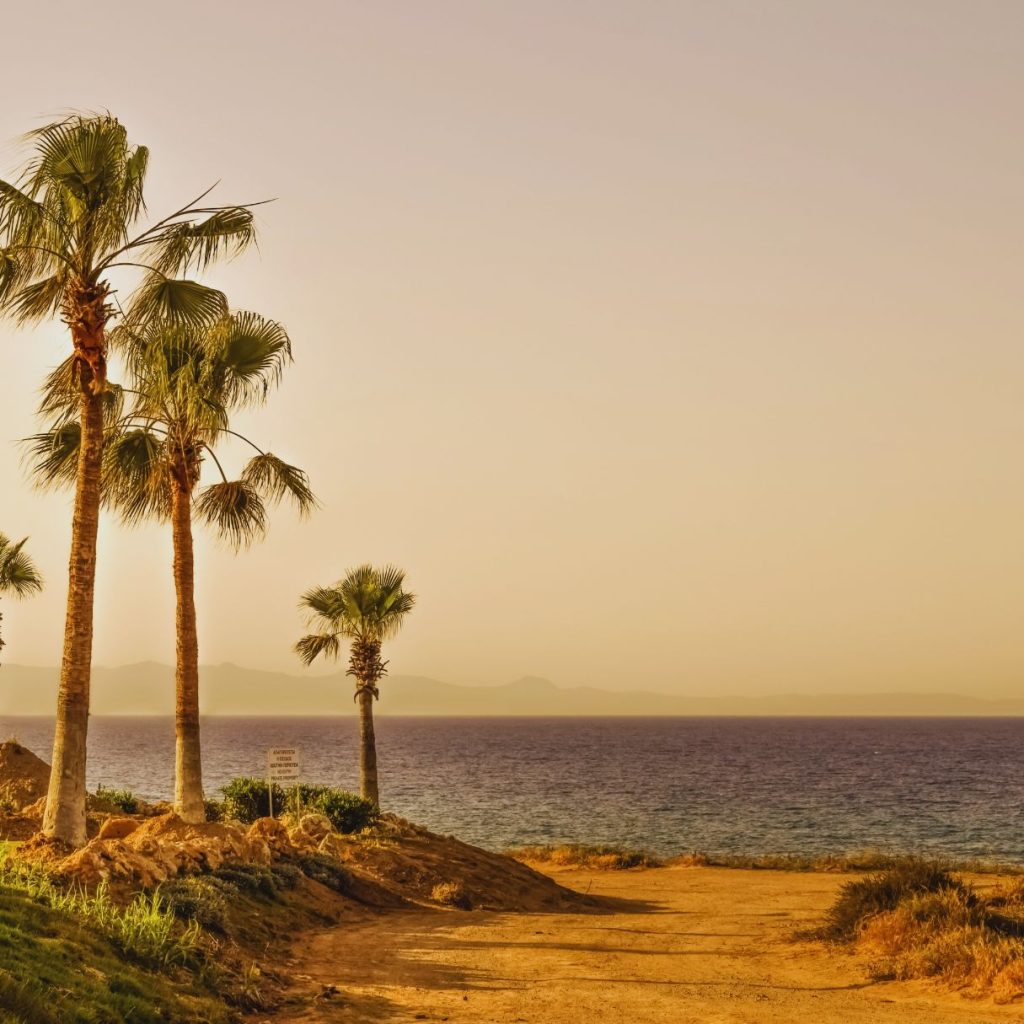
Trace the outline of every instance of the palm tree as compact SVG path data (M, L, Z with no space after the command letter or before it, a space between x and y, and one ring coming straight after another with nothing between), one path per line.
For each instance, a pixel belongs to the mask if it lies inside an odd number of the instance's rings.
M304 514L316 505L306 474L230 429L230 413L263 402L291 355L290 339L281 324L241 311L197 330L157 320L137 330L120 325L111 332L111 348L124 354L133 379L127 415L109 415L103 469L103 498L130 524L149 518L171 522L176 603L176 732L175 809L184 820L194 823L205 820L199 718L199 650L194 594L193 518L211 526L238 549L265 531L267 503L291 497ZM61 421L49 432L31 439L37 474L48 483L70 482L80 437L71 421ZM227 479L215 449L229 437L239 438L255 450L236 481ZM69 394L67 367L62 367L50 381L50 395ZM222 479L197 491L207 455Z
M42 578L31 559L24 551L25 539L17 543L13 543L0 532L0 596L9 594L18 597L24 597L42 590ZM0 652L5 645L0 635Z
M373 700L379 697L379 681L386 675L388 662L381 659L382 642L397 635L406 616L414 606L415 596L404 591L405 573L390 565L379 569L367 564L348 571L343 579L333 586L313 588L302 596L300 604L311 612L310 625L318 631L302 637L294 647L301 659L308 667L320 654L336 659L340 652L342 638L350 641L349 667L346 673L355 679L354 700L358 703L360 719L360 790L363 797L379 806L379 794L373 714Z
M192 328L223 316L228 307L222 293L178 276L244 250L255 238L251 205L203 206L210 189L176 211L142 229L148 149L130 144L124 127L111 114L73 114L27 135L33 154L16 182L0 181L0 312L23 324L59 315L70 329L72 353L70 368L77 395L81 442L78 448L66 618L50 784L42 828L46 835L79 846L86 840L85 797L86 738L89 708L95 571L107 378L107 325L115 313L114 273L143 273L128 302L127 320L144 321L157 315Z

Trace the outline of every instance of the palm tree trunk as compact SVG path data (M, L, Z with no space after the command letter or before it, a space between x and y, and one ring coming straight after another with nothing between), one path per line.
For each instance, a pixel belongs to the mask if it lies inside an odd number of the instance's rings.
M93 374L83 366L80 402L81 439L78 460L72 531L66 618L51 772L42 832L49 837L77 846L86 843L86 751L90 693L96 551L101 495L101 465L103 446L102 394L92 386Z
M373 720L373 694L371 688L361 687L358 694L358 702L360 721L360 791L362 797L379 806L379 797L374 725Z
M205 821L200 742L198 640L194 593L194 560L191 506L191 492L175 480L172 491L173 571L176 595L176 749L175 772L175 810L186 822L197 823Z

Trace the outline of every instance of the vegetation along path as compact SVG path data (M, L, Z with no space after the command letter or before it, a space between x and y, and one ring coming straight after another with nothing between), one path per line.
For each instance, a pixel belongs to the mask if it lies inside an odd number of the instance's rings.
M699 868L660 868L617 872L566 870L552 872L561 884L607 899L603 912L535 914L415 910L392 912L297 938L292 951L298 1001L272 1018L277 1024L322 1021L356 1022L428 1020L468 1024L583 1024L599 1020L604 1024L876 1024L980 1024L1024 1019L1024 1008L971 1000L923 982L871 983L862 958L794 938L797 932L818 923L847 875Z

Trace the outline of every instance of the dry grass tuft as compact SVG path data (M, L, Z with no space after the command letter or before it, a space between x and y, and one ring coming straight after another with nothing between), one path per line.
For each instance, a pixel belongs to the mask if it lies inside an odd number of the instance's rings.
M435 885L431 892L431 900L446 906L450 906L465 910L472 910L472 899L468 891L461 882L443 882Z
M662 867L664 863L649 852L605 845L566 844L558 846L526 846L506 851L507 855L525 863L541 864L551 867L580 868L603 870L622 870L634 868Z
M1024 884L1019 879L983 898L964 882L936 865L921 861L844 885L821 934L834 940L851 942L871 957L870 972L875 980L935 979L975 997L990 995L997 1003L1011 1002L1024 996Z

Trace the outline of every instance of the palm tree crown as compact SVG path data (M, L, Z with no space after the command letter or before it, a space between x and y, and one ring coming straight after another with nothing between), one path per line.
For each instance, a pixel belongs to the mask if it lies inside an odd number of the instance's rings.
M245 250L255 239L251 205L202 206L209 191L144 230L136 227L145 210L143 190L150 153L145 146L132 146L120 121L108 114L75 114L26 135L35 153L16 182L0 181L0 310L25 323L60 313L71 328L75 350L95 392L101 391L106 372L105 353L99 333L111 315L109 273L117 268L136 267L145 275L130 304L130 319L143 320L158 314L179 324L204 324L227 311L223 293L175 276Z
M357 696L363 688L378 697L377 683L386 673L387 662L380 659L381 644L399 633L405 617L415 605L415 596L404 590L405 572L393 566L378 568L367 564L348 571L343 579L332 586L313 588L302 596L300 604L311 612L310 624L316 631L301 638L296 645L296 651L303 662L309 666L320 654L334 658L338 657L343 638L351 641L350 665L348 673L357 679Z
M231 412L261 403L291 357L290 339L282 325L250 312L236 312L205 327L189 328L159 320L137 330L123 324L111 332L111 346L124 355L134 387L130 390L108 385L106 438L103 468L104 501L131 524L149 518L165 520L170 516L172 488L192 492L199 482L205 456L209 456L222 479L201 490L195 506L196 516L238 547L252 541L266 527L266 502L291 497L303 514L317 504L305 473L229 429ZM30 439L35 475L42 486L74 482L80 433L73 416L74 395L67 362L50 376L47 409L60 417L51 429ZM228 480L215 450L218 444L234 436L255 449L238 479Z

